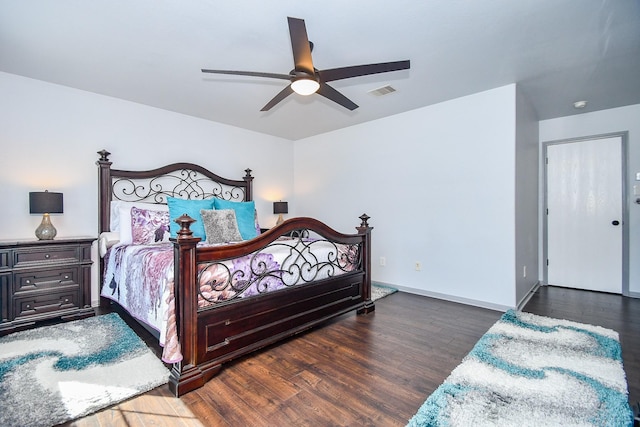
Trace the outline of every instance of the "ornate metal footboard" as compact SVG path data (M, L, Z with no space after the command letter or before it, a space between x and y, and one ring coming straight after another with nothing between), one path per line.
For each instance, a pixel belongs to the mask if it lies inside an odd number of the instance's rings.
M198 283L199 307L204 307L231 302L236 299L250 297L306 284L362 269L362 244L340 244L327 239L303 237L311 234L307 231L294 233L296 237L282 237L256 252L230 261L211 261L198 263Z

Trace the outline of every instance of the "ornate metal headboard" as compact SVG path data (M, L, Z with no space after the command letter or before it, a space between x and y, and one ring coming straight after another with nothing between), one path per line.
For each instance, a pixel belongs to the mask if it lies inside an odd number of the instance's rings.
M107 158L111 153L105 150L101 150L99 159L96 163L99 167L99 232L109 231L110 217L110 205L112 200L165 204L168 197L177 197L187 199L203 199L215 197L233 201L252 201L252 183L253 179L250 168L245 170L246 175L240 180L235 180L223 178L201 166L189 163L176 163L152 170L142 171L131 171L111 169L112 162Z

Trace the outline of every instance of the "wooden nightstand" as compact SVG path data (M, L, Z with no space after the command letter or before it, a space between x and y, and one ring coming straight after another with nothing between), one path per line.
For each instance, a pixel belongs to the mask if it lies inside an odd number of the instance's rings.
M77 237L44 241L32 240L18 241L0 240L0 335L35 326L40 322L53 319L72 320L95 315L91 302L90 288L91 282L91 245L95 238L91 237Z

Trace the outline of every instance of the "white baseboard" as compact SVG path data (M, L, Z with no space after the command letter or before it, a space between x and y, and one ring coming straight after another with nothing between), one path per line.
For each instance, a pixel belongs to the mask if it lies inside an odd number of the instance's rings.
M423 290L394 284L377 281L374 282L381 284L381 285L395 288L402 292L414 294L438 299L473 306L504 312L510 309L514 309L516 307L511 307L498 304L494 304L489 302L465 298Z
M529 301L535 293L543 284L539 281L538 281L521 300L518 304L517 307L518 310L522 310L522 309Z

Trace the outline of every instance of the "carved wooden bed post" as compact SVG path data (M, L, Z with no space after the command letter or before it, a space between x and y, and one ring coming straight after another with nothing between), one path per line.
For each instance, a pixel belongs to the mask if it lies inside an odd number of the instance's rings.
M103 232L110 231L110 213L109 209L111 200L111 168L112 162L107 158L111 153L104 149L97 152L100 156L99 160L95 163L99 166L98 170L99 198L98 227L98 236ZM100 297L100 307L107 307L111 304L109 298ZM104 270L104 260L100 256L98 266L100 272L99 277L101 277ZM101 289L102 283L99 283L99 289Z
M371 230L374 228L369 226L368 222L369 216L365 213L359 217L361 220L361 225L357 228L358 234L365 235L365 244L363 248L362 260L365 273L364 282L364 294L365 306L357 311L358 314L364 314L372 312L375 310L375 306L371 298Z
M191 224L196 221L185 214L175 220L181 228L177 233L177 239L171 239L174 244L174 291L177 331L183 358L181 362L174 363L169 380L169 388L174 395L178 396L202 386L205 382L202 372L197 366L198 348L197 314L198 300L195 284L197 280L196 247L201 238L193 237L193 233L190 229Z
M111 193L106 190L111 189L111 173L110 169L112 164L107 157L112 154L104 149L96 153L100 154L100 158L96 163L99 167L98 171L99 187L99 203L100 211L98 212L99 218L98 231L99 233L109 231L110 227L109 218L109 211L104 212L109 207L111 199Z
M243 178L243 179L246 183L245 198L246 201L250 201L253 200L252 193L252 182L254 178L251 174L252 170L248 168L244 170L246 174Z

